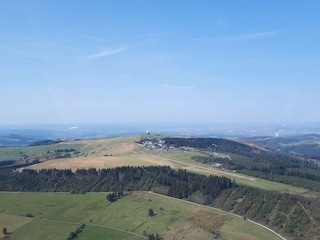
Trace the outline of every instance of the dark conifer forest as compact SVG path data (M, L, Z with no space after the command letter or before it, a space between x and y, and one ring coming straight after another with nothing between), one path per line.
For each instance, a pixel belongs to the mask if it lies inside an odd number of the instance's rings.
M9 168L2 169L0 172L0 191L39 192L69 192L72 194L84 194L87 192L109 192L122 193L128 191L151 191L174 197L212 206L241 215L246 219L250 219L261 223L279 232L297 239L305 239L309 236L313 236L320 231L317 225L312 224L312 219L319 219L319 202L304 197L253 188L245 186L239 186L226 177L212 176L207 176L182 170L174 170L167 166L155 166L153 167L120 167L109 169L78 169L75 173L70 170L46 169L39 170L25 169L21 172L16 172Z

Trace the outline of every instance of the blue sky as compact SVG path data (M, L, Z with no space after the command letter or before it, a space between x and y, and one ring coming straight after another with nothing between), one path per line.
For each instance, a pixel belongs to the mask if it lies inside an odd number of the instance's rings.
M41 1L26 0L22 1L2 1L0 11L0 93L1 111L0 124L95 123L142 123L146 122L167 123L199 123L209 124L225 122L262 123L297 123L320 122L320 112L318 108L320 101L320 32L319 1L237 1L155 1L151 0L113 1L91 1L69 0Z

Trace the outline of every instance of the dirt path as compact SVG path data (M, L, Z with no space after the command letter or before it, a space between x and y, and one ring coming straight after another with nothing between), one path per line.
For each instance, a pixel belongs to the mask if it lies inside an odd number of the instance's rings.
M219 173L225 175L231 176L236 178L240 178L253 181L255 180L255 178L243 176L238 174L233 173L229 173L224 171L219 170L210 168L211 167L204 167L196 165L173 159L152 154L153 157L157 157L157 158L166 160L171 162L176 163L183 165L208 171L212 171L214 173Z
M223 210L216 208L203 205L192 202L185 200L172 197L156 193L149 191L149 193L160 196L172 199L175 199L181 201L198 206L207 208L211 209L236 217L244 219L243 218L243 217L239 215L233 213L227 212ZM271 232L276 235L283 240L285 240L287 239L277 233L273 230L261 224L256 222L249 219L245 220L247 221L263 228Z
M147 237L137 233L126 230L113 227L107 225L95 224L85 223L86 226L94 226L106 228L114 230L123 232L134 235L141 237L145 239L147 239ZM45 219L41 218L43 219L37 219L39 220L51 222L62 223L68 224L81 225L82 223L75 222L71 222L58 220Z
M308 211L303 205L304 204L301 204L298 200L297 202L305 212L313 223L314 223L314 225L318 227L319 230L320 228L320 227L313 218Z
M204 205L199 204L182 199L180 199L157 193L150 191L148 191L148 193L171 199L173 199L191 204L197 206L210 209L221 212L225 214L229 215L243 219L243 216L242 216L232 213L216 208ZM88 226L95 226L102 227L131 234L134 235L147 239L147 237L137 233L122 229L121 229L106 225L95 224L85 223ZM285 238L271 229L261 224L256 222L249 219L245 220L263 228L271 232L283 240L287 240ZM83 223L75 222L71 222L59 220L54 220L42 218L41 219L37 219L39 220L51 222L64 223L72 224L76 225L80 225ZM314 221L312 217L308 214L307 210L298 202L300 205L306 212L310 218ZM9 193L22 193L20 192L6 192ZM65 194L65 192L62 192L58 194ZM320 228L320 227L316 223L314 224ZM28 192L31 193L36 193L34 192ZM140 191L143 192L145 191ZM58 193L53 193L56 194Z

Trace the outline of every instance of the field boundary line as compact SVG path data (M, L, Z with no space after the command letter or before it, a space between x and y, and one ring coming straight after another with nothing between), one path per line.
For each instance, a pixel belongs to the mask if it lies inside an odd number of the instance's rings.
M320 229L320 227L316 222L313 217L312 217L308 211L303 205L303 204L298 201L297 202L300 206L305 212L308 216L310 219L314 224L316 226Z
M201 207L207 208L221 212L229 215L243 219L243 217L239 215L225 211L221 209L212 207L205 205L203 205L186 200L182 199L180 199L157 193L151 191L147 191L150 193L155 195L162 196L167 198L174 199L185 202L191 204ZM247 219L243 221L247 221L252 223L267 230L271 232L283 240L287 240L287 239L279 234L273 230L259 223L249 219Z
M123 229L121 229L114 227L106 225L99 224L87 223L70 222L61 220L48 219L42 218L37 219L40 220L51 222L62 223L67 224L78 225L85 224L87 226L93 226L106 228L110 229L127 233L141 237L145 239L147 239L147 237L143 235L127 230Z
M239 174L231 173L219 170L206 167L204 167L181 161L166 157L161 156L154 154L150 154L155 157L167 160L171 162L172 162L184 165L189 166L200 169L204 170L211 171L214 173L216 172L217 173L228 175L237 178L239 178L253 181L257 179L254 179L256 178L244 176Z

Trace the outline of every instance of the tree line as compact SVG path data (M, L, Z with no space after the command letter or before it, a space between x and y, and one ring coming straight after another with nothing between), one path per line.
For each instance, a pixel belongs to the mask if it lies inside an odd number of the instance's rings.
M13 172L9 170L4 170L0 171L0 191L25 191L48 192L69 192L73 191L74 193L83 192L99 192L128 191L134 191L138 190L149 191L157 190L162 193L179 198L187 198L196 192L209 196L213 199L223 190L233 187L234 183L229 179L225 177L215 176L206 176L181 170L174 170L167 166L152 166L148 167L120 167L109 169L79 169L73 172L69 169L62 170L58 169L43 169L38 171L31 169L25 169L21 172Z
M230 155L232 159L226 158L217 158L213 156L194 156L193 160L207 164L216 163L221 163L227 168L234 169L241 173L269 180L306 188L313 190L320 191L320 166L312 161L295 156L279 153L272 151L266 151L251 147L251 146L234 141L225 139L213 138L164 138L165 143L177 147L183 146L223 153Z
M116 200L123 196L123 191L152 191L166 195L220 208L240 215L248 219L254 220L266 225L279 232L296 239L312 239L319 230L315 224L311 220L310 216L320 225L320 206L317 200L299 196L270 191L244 186L239 186L229 179L225 177L213 176L207 176L182 170L174 170L167 166L151 166L149 167L120 167L109 169L78 169L75 173L68 169L64 170L54 169L45 169L39 170L25 169L21 172L15 172L9 169L4 169L0 170L0 191L22 191L45 192L69 192L74 193L97 192L112 192L106 195L106 200L111 202Z

